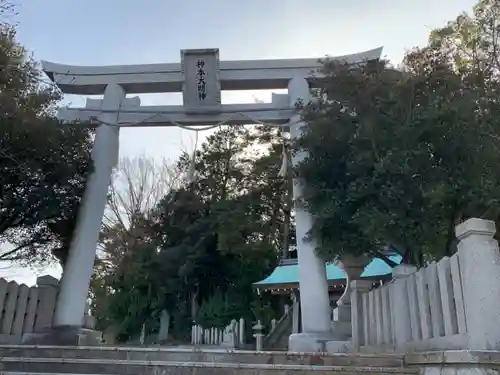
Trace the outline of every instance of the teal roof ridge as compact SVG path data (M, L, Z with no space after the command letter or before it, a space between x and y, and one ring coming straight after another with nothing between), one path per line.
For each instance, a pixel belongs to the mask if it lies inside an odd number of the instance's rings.
M299 265L291 260L283 260L273 271L268 277L252 284L255 286L282 284L298 283L299 279ZM362 277L370 277L383 276L391 273L392 269L385 261L379 258L374 258L367 266L361 276ZM325 264L328 281L345 279L345 274L343 270L334 263L328 263L330 264ZM394 255L387 257L392 261L399 264L402 259L400 255Z

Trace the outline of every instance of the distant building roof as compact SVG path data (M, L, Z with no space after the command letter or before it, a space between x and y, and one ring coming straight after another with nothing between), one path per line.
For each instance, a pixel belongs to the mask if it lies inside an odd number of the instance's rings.
M289 259L284 261L278 266L274 270L267 278L253 284L255 288L264 289L272 289L273 287L290 288L299 282L299 266L296 260ZM361 276L361 277L366 278L375 279L379 276L389 276L393 269L384 261L378 258L374 258L371 263L370 262ZM327 274L327 278L329 282L337 280L344 280L345 276L344 271L335 264L331 263L325 265ZM391 260L397 263L401 262L401 256L388 256Z

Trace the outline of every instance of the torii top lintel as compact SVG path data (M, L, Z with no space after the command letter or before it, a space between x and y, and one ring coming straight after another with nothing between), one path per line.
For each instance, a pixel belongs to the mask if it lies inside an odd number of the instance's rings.
M70 94L93 95L102 95L107 84L119 84L129 93L148 93L181 92L184 80L181 63L132 65L100 66L74 66L42 61L42 68L51 80L55 82L64 93ZM310 77L320 66L319 58L306 59L252 60L230 61L220 61L220 90L242 90L281 89L286 88L289 80L299 74L305 77ZM351 55L331 57L331 59L344 61L355 64L361 62L379 59L382 52L382 47Z

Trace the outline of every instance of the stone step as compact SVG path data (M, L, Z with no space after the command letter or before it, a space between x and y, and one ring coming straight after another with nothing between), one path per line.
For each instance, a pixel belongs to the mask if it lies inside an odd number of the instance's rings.
M398 368L403 367L403 356L396 354L348 354L340 353L332 355L318 354L291 353L276 351L266 351L262 352L213 349L173 348L155 348L97 347L69 347L29 346L21 345L19 346L0 346L0 358L14 358L72 359L93 360L97 362L101 360L130 361L156 361L177 363L178 362L248 364L279 365L347 366Z
M51 374L70 375L82 374L89 375L235 375L325 375L329 374L344 375L359 375L363 374L384 375L400 375L411 374L415 375L419 372L407 370L397 367L342 366L330 366L270 364L234 363L156 361L91 359L49 358L36 358L8 357L0 359L0 370L2 375L47 375Z

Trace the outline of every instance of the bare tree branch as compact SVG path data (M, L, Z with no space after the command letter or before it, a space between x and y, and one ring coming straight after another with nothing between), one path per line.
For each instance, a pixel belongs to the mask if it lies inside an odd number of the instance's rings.
M0 0L0 27L3 26L3 27L8 26L13 24L13 19L17 14L15 7L15 5L11 2L7 0Z
M164 159L160 160L143 156L133 158L124 158L120 160L118 168L115 172L109 192L108 202L103 221L103 235L99 244L101 258L105 264L113 263L113 259L105 258L120 258L127 249L133 248L134 244L144 236L144 231L140 229L143 222L148 220L155 206L165 195L180 184L180 176L174 165L169 161Z
M142 214L146 217L163 196L168 193L171 189L176 187L179 181L175 169L168 160L157 160L143 156L133 158L125 158L121 159L118 167L113 177L113 181L110 190L110 195L108 201L108 208L106 213L107 225L118 225L128 228L137 214Z

